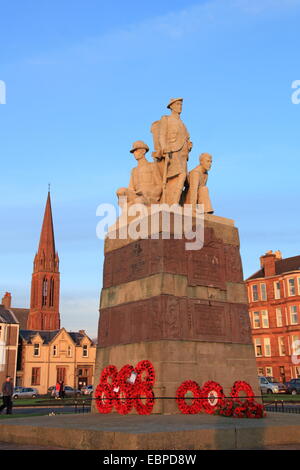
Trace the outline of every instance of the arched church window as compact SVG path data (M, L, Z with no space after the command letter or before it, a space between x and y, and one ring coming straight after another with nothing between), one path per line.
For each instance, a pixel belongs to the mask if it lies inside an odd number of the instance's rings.
M48 281L45 277L43 281L42 298L42 304L44 307L47 303L48 289Z
M50 283L50 307L53 307L54 303L54 280L55 279L51 278Z

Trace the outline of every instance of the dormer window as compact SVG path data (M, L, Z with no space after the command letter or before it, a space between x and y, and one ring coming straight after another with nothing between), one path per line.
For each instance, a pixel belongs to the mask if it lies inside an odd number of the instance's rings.
M35 343L34 346L34 356L39 356L40 354L40 345L39 343Z
M83 357L88 357L88 347L87 345L83 345L82 352Z

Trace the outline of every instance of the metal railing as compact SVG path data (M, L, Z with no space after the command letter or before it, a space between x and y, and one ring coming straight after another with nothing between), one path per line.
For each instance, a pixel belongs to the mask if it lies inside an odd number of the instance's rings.
M96 398L89 396L69 398L69 397L58 400L51 397L38 397L33 403L29 403L23 404L21 399L13 401L13 409L29 408L33 409L46 408L48 413L49 411L60 410L64 408L69 410L64 412L82 413L82 414L90 412L92 403ZM269 412L293 413L300 414L300 400L285 400L275 399L271 401L265 399L264 395L260 396L256 396L253 398L263 404L265 410ZM155 396L153 400L175 400L176 397ZM214 397L199 397L198 400L210 399L211 401ZM185 399L187 402L194 399L186 395ZM222 397L224 398L233 400L235 398L229 397ZM120 397L115 399L124 400L124 398Z

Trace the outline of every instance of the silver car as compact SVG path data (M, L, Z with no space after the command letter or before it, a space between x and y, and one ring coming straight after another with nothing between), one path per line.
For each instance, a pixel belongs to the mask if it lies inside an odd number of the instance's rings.
M13 399L24 398L36 398L39 394L38 395L38 391L36 388L22 387L15 387L14 390L13 395Z
M259 381L261 392L261 393L274 394L282 393L286 393L287 389L285 385L275 380L274 377L267 377L261 376L260 378L259 376Z
M81 388L81 394L84 395L92 395L93 393L93 385L87 385L89 386L85 386Z

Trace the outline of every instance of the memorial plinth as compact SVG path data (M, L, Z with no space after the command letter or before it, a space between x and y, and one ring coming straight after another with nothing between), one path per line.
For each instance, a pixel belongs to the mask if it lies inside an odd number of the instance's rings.
M206 214L204 218L204 246L197 250L186 250L186 238L177 239L171 231L170 239L162 239L162 226L158 230L157 239L149 238L136 240L107 238L105 242L105 255L98 335L98 344L95 375L95 385L97 385L102 369L111 363L120 368L126 364L136 365L140 361L146 359L154 364L157 379L154 388L155 395L161 397L175 397L177 388L184 380L195 380L200 386L209 379L221 383L226 395L230 394L231 387L236 380L244 380L251 385L256 395L260 394L258 387L256 366L247 303L246 289L243 280L243 273L240 255L238 230L232 220ZM157 400L153 413L178 413L175 399Z

